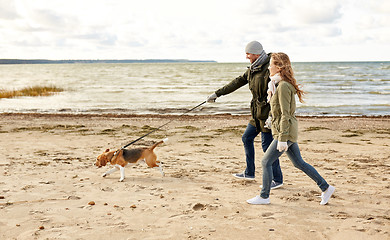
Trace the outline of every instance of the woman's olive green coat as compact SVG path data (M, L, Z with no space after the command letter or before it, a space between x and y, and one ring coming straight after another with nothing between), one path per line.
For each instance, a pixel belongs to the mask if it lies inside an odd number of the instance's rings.
M270 101L272 121L272 130L273 138L279 141L283 142L287 142L288 140L292 142L297 142L298 134L298 124L297 120L295 116L296 103L295 98L296 90L293 85L283 80L279 82L275 92Z

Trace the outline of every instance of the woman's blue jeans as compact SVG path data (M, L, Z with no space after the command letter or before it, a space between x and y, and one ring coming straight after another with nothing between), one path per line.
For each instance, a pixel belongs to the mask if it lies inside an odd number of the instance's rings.
M326 191L329 185L321 176L316 170L316 169L302 159L299 148L298 143L294 143L288 140L288 149L286 152L287 155L292 162L294 166L302 171L307 175L313 180L314 180L322 191ZM262 160L263 176L263 185L260 196L263 198L268 198L270 191L270 187L272 180L272 164L285 152L279 152L277 149L277 145L278 141L274 139L268 148Z
M242 134L242 139L244 146L246 158L246 162L247 166L246 165L245 175L251 176L255 176L255 156L254 139L259 133L254 125L248 124L246 129L243 135ZM282 172L280 166L279 159L276 159L272 165L272 177L271 177L274 181L279 183L283 183L283 177ZM271 132L261 132L261 139L263 152L267 152L266 151L273 140Z

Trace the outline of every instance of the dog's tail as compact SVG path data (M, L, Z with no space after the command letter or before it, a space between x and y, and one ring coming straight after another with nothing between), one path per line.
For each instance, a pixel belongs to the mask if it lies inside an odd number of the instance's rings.
M154 148L163 143L168 141L168 138L166 138L156 143L149 148L150 150L154 150Z

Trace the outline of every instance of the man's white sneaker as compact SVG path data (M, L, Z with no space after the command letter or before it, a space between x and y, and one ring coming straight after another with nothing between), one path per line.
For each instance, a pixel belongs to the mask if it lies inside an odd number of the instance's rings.
M321 199L320 205L326 205L328 202L330 198L334 192L335 191L335 187L334 187L330 185L329 185L328 189L326 191L322 192L321 197L322 201Z
M247 203L255 205L265 205L270 204L270 200L269 198L265 199L261 197L259 196L261 195L259 195L255 196L255 197L248 200L247 199Z

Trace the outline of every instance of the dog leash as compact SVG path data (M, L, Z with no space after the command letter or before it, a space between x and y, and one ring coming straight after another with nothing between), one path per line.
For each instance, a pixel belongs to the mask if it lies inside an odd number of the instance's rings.
M145 137L155 132L163 127L167 125L173 121L175 120L173 119L155 129L146 134L131 142L122 147L121 150L135 143ZM199 107L207 102L208 101L205 101L188 110L180 115L179 114L179 118L188 113Z

